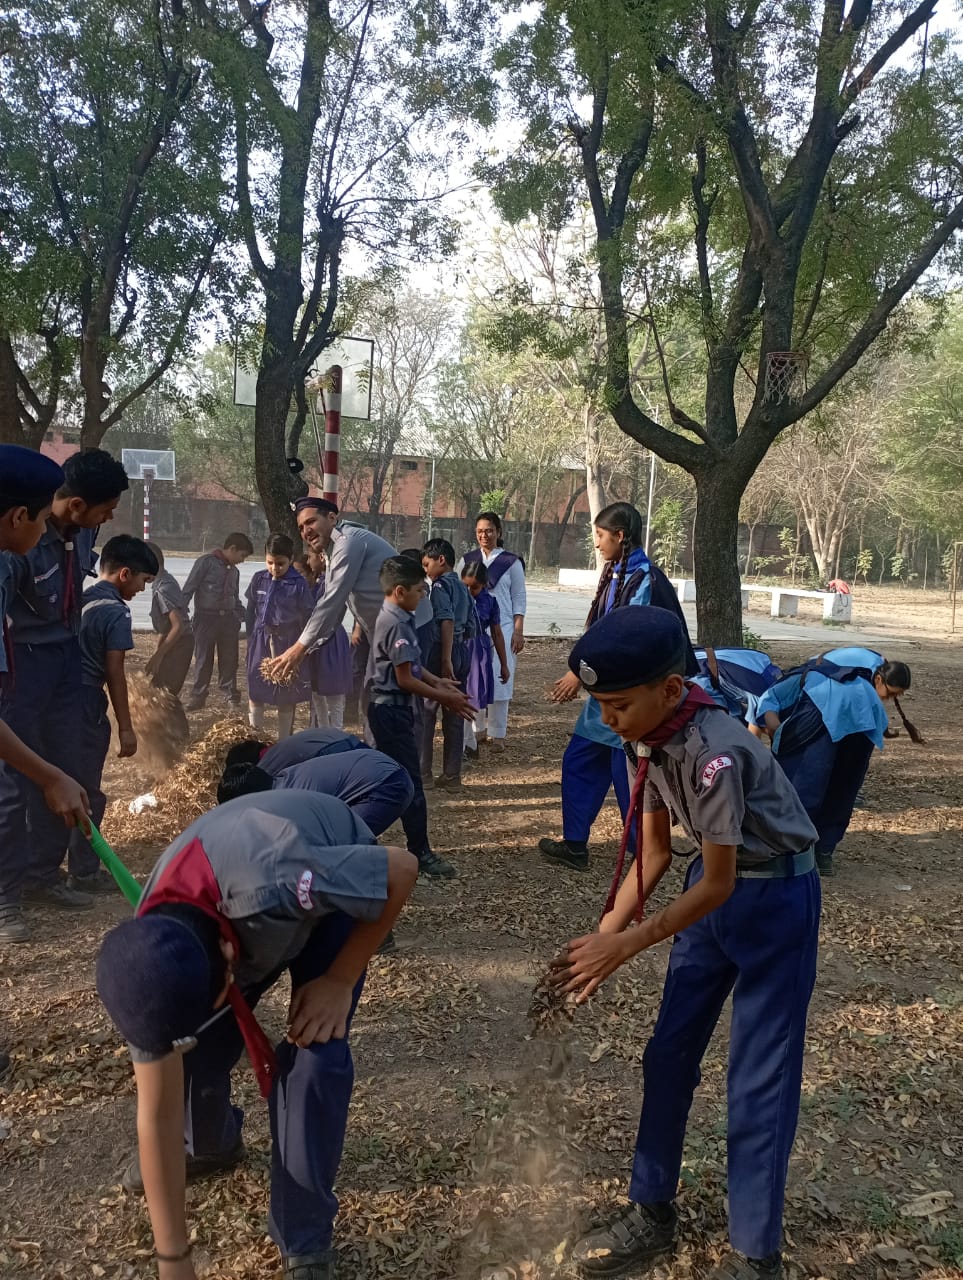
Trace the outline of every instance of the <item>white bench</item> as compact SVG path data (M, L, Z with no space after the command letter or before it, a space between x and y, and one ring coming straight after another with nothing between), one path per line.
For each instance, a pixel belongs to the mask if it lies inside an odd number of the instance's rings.
M771 597L770 617L797 617L799 598L817 599L822 601L822 620L843 623L851 623L852 611L852 596L841 593L806 590L797 588L776 587L742 583L741 589L742 609L748 611L750 594L767 594Z

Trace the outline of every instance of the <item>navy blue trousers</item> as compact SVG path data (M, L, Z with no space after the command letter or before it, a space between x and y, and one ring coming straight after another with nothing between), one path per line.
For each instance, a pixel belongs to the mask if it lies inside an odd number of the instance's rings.
M629 1193L632 1201L652 1203L673 1200L679 1179L685 1130L694 1091L701 1078L700 1063L729 993L733 993L727 1088L728 1110L727 1134L729 1230L732 1247L751 1257L764 1257L781 1248L783 1206L788 1163L798 1117L807 1011L815 980L821 897L818 874L813 871L792 879L738 879L729 901L674 938L658 1019L643 1058L644 1095ZM687 885L702 878L702 861L698 857L688 871Z
M775 755L794 788L818 834L816 852L830 855L845 834L852 816L857 794L865 778L874 746L870 738L864 733L851 734L834 743L824 727L816 737L797 750L793 750L791 739L784 748L781 741Z
M413 784L413 797L401 816L409 852L420 858L423 854L431 852L428 834L427 805L421 778L421 769L418 746L416 742L414 713L410 705L380 704L372 701L367 708L368 724L377 749L394 760L406 770Z
M215 655L217 659L219 690L229 702L238 705L240 697L237 682L240 623L233 611L216 612L195 610L193 622L195 673L195 680L191 695L191 702L203 704L208 695L213 676Z
M443 745L443 773L451 778L461 776L464 752L465 722L459 714L442 706L434 700L424 699L422 709L421 770L424 775L432 774L434 740L438 710L441 709ZM456 640L452 647L452 666L455 680L463 687L468 674L470 662L469 646L462 640ZM441 648L437 644L432 650L426 665L427 669L435 675L441 675Z
M44 759L79 780L81 761L80 725L82 716L80 651L78 641L74 638L43 645L14 645L14 683L0 704L0 717L22 741ZM46 807L41 789L5 762L0 762L0 904L19 904L24 881L50 886L55 882L68 845L68 827Z
M284 1257L314 1254L329 1249L338 1202L333 1189L341 1157L354 1076L352 1056L347 1038L301 1048L284 1041L277 1047L279 1074L269 1100L272 1145L269 1232ZM243 1042L233 1015L229 1011L200 1036L196 1047L185 1056L185 1141L188 1152L202 1157L230 1152L239 1137L244 1113L231 1105L230 1074L243 1052ZM356 922L338 911L319 923L303 951L288 965L293 989L325 973ZM243 994L253 1006L279 977L279 973ZM363 977L354 990L349 1026L363 988Z
M610 788L614 786L623 821L627 812L630 798L626 756L622 748L612 748L573 733L562 758L562 795L563 839L577 843L588 843L592 826L600 811Z
M78 770L76 776L88 793L94 825L100 826L105 812L106 798L101 788L103 771L110 745L111 729L108 714L108 699L103 687L83 685L81 689L82 714L78 725L79 737ZM78 829L70 831L68 850L68 868L72 875L83 876L97 872L101 865L89 842Z
M377 838L403 815L414 799L414 784L407 771L399 766L398 772L379 782L369 795L350 801L349 806L353 811L368 827Z

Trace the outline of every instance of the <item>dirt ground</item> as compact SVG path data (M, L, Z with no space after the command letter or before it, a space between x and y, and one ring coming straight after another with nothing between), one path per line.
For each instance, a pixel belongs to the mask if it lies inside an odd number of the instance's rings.
M546 639L531 644L522 658L507 751L470 771L460 796L430 795L435 846L461 868L454 883L419 883L398 929L398 954L374 961L352 1035L357 1080L340 1180L337 1234L343 1280L544 1280L572 1276L567 1250L580 1227L625 1196L641 1091L641 1055L658 1006L667 950L649 952L613 977L576 1017L562 1047L531 1036L526 1014L534 980L560 943L594 927L611 873L618 829L614 806L599 821L591 870L583 876L550 867L534 851L538 836L559 831L559 760L578 708L547 705L543 689L562 670L567 643ZM792 1277L928 1279L963 1275L963 908L959 890L963 717L959 693L963 649L949 641L945 597L885 591L860 598L860 622L912 638L896 655L912 663L915 682L905 708L928 738L923 748L900 736L871 764L865 809L857 811L825 894L819 979L812 1007L802 1109L786 1205L786 1248ZM132 1145L134 1101L129 1060L97 1001L92 974L98 939L125 910L118 896L82 918L32 912L41 941L0 952L0 1037L13 1051L14 1073L0 1092L0 1277L4 1280L151 1276L150 1235L142 1202L121 1192L118 1174ZM278 1274L277 1253L265 1235L269 1153L266 1118L248 1069L238 1069L237 1092L247 1111L248 1160L241 1170L189 1190L199 1275L236 1280L265 1280ZM689 1129L679 1204L682 1242L676 1258L656 1274L681 1280L704 1275L725 1243L725 1026L721 1024L708 1054ZM132 764L112 763L107 791L126 801L146 783ZM287 992L277 991L263 1008L266 1024L280 1034ZM137 873L147 871L158 849L142 846L119 849ZM660 902L680 888L681 857L659 892ZM773 655L787 666L808 652L781 644ZM192 716L195 735L214 717ZM844 642L845 633L831 631L825 647ZM132 663L150 651L144 638Z

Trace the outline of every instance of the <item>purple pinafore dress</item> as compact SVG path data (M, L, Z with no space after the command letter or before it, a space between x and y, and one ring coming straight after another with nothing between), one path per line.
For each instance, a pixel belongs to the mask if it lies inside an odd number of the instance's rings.
M247 674L249 697L252 702L275 706L290 706L310 700L311 688L309 663L303 663L296 679L289 685L279 685L263 680L259 670L263 659L279 656L297 640L315 605L311 589L303 577L291 566L282 579L274 580L267 569L258 571L252 579L246 594L246 613L248 640L247 657Z
M343 626L339 623L329 640L310 655L312 692L327 697L351 694L353 685L352 655L349 637ZM325 582L323 574L314 589L315 602L324 596Z
M473 707L483 709L494 701L495 683L493 660L494 649L491 628L500 625L500 612L497 600L486 587L473 601L478 621L477 634L468 642L470 663L466 684L466 692Z

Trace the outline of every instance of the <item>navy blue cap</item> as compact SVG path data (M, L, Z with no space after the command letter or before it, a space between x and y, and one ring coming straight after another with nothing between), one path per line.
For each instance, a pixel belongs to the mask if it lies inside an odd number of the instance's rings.
M295 513L305 509L314 508L330 514L339 514L339 507L334 503L321 497L308 495L300 498L294 502L293 507Z
M49 502L64 482L63 469L53 460L38 452L18 445L0 445L0 495L3 501L2 510L7 510L14 505L32 506L38 503Z
M589 628L572 649L568 666L590 693L609 693L653 682L684 666L687 652L687 638L681 621L673 612L653 606L632 606L613 610Z
M212 968L207 947L187 922L173 916L151 913L116 926L104 938L96 965L96 985L104 1006L122 1036L140 1051L159 1054L172 1052L178 1040L193 1036L211 1012Z

